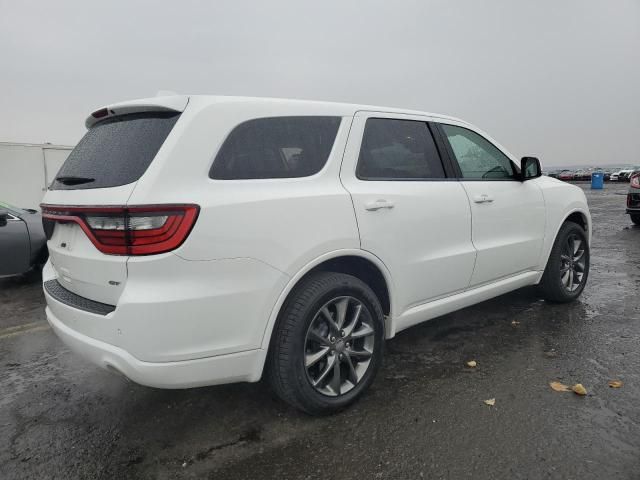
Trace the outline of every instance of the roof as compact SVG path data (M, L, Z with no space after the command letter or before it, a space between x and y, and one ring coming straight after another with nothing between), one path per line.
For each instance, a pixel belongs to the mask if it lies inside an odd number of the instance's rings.
M426 116L467 123L462 120L453 117L440 114L401 108L335 102L265 97L213 96L207 95L171 95L121 102L109 105L95 111L88 117L85 123L88 128L101 119L113 115L118 115L136 111L147 110L183 111L191 100L201 105L212 104L251 104L265 106L270 105L276 108L282 108L291 107L297 109L308 108L310 112L327 115L350 116L359 111L371 111L401 114Z

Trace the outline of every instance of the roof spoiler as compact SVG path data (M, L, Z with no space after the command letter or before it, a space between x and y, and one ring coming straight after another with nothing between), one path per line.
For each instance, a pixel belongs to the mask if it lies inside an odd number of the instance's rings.
M187 105L189 100L189 96L167 96L163 97L157 97L118 103L106 106L91 113L85 121L86 128L90 128L96 123L104 119L127 114L145 112L162 112L164 111L183 112Z

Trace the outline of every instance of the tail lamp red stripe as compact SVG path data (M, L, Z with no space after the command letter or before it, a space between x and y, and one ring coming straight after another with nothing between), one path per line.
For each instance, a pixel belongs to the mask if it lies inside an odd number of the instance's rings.
M106 254L119 255L147 255L163 253L176 249L184 242L195 224L199 211L198 205L161 205L117 207L83 206L66 206L42 204L42 215L48 237L52 235L54 223L74 222L78 224L98 250ZM140 220L148 222L153 228L140 227ZM93 225L100 224L103 228L92 226L89 219L94 220ZM105 223L110 224L112 228L104 228ZM154 221L162 224L155 226Z

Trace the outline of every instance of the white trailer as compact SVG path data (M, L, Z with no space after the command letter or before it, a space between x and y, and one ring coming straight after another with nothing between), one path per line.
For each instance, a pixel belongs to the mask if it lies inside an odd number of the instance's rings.
M47 144L35 144L0 142L0 201L22 208L30 208L39 210L39 205L46 190L53 180L61 166L73 148L71 146Z

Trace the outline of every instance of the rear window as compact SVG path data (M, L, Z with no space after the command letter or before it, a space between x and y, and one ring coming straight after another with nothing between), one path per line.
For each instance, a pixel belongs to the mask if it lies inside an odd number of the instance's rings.
M304 116L306 117L273 117L250 120L237 126L229 135L217 155L209 173L210 178L226 180L280 178L292 178L310 176L320 171L327 161L336 137L341 117L331 117Z
M174 112L147 112L125 115L104 120L91 127L71 153L60 169L50 187L53 190L84 189L115 187L135 182L144 174L181 114Z

